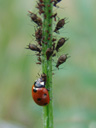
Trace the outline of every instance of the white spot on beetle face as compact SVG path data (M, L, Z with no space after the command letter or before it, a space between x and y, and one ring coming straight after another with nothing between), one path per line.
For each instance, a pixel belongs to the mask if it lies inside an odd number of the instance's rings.
M39 88L32 87L34 88L32 89L38 90Z
M40 82L41 85L44 86L44 82Z

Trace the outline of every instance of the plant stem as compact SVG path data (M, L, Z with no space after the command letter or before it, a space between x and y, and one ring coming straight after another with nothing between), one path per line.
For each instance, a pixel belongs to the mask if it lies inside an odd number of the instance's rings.
M44 128L53 128L53 106L52 99L53 101L52 92L52 57L48 58L50 59L48 60L47 61L46 52L47 49L52 47L52 18L50 18L52 14L52 10L53 4L49 1L51 0L44 0L44 5L45 5L44 9L44 13L43 26L43 36L42 51L42 72L46 74L47 75L46 88L50 89L49 94L50 98L51 98L50 102L47 106L43 107L43 114L44 124Z

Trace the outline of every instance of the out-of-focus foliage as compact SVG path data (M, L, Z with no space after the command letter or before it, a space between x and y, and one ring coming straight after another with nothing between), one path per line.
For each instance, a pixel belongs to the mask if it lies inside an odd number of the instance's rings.
M59 56L63 53L67 53L71 56L65 64L60 67L64 69L57 70L55 67L53 67L55 75L53 77L53 92L54 98L53 96L54 104L54 122L55 128L65 128L63 127L70 128L96 128L96 42L96 9L96 0L62 0L61 4L57 4L62 8L54 9L54 12L58 12L59 18L68 17L69 22L65 26L60 32L59 37L63 36L69 37L68 41L58 54L55 63ZM35 42L35 38L31 35L34 34L34 24L30 22L30 19L27 14L28 10L38 11L34 7L36 1L14 0L0 0L0 121L0 128L8 128L14 125L14 128L42 128L42 107L37 106L33 101L31 95L31 87L34 82L39 76L36 74L41 73L41 67L35 64L36 60L34 53L30 51L25 49L26 45L31 42ZM54 61L52 65L55 65Z

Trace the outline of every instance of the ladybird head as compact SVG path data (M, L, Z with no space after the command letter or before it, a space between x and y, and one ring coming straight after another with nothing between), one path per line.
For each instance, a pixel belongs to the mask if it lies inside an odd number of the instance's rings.
M34 84L34 85L36 88L40 88L45 87L45 82L41 80L43 79L40 78L36 80Z

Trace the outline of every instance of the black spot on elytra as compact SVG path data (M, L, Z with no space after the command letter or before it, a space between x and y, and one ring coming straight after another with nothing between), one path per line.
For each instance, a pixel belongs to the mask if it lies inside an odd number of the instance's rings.
M44 105L47 105L47 103L44 103Z
M45 94L44 92L44 96L47 96L46 92Z
M37 92L37 91L34 87L33 92Z
M39 98L36 100L41 101L41 98Z

